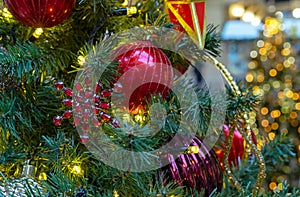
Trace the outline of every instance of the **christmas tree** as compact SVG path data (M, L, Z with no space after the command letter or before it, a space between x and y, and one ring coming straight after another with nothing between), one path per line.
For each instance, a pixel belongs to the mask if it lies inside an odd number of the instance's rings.
M267 16L261 38L256 42L256 46L250 55L252 60L249 63L249 71L246 77L247 81L252 83L254 94L260 98L261 102L257 109L258 113L253 115L252 123L257 123L258 128L264 131L267 140L279 140L278 136L288 136L295 146L291 145L295 153L287 153L286 157L281 159L285 162L275 164L276 172L268 177L270 184L276 185L287 179L295 185L299 185L299 177L296 175L299 174L299 152L297 153L299 149L299 125L297 117L299 116L299 80L297 63L295 59L296 55L293 48L295 42L294 38L288 38L282 28L282 18L268 17ZM281 152L287 150L278 147Z
M31 1L6 0L1 2L0 101L1 137L0 190L1 196L127 196L288 196L299 196L299 190L285 182L273 189L265 178L276 171L275 167L283 163L293 155L293 147L289 137L277 134L271 141L266 141L259 130L252 129L251 119L258 101L257 97L251 90L235 83L224 65L217 60L220 42L216 27L209 25L205 26L203 15L205 2L183 2L179 4L157 0L141 1L129 3L111 0L77 1L45 0ZM188 26L192 15L197 27ZM280 153L272 147L282 147ZM191 14L183 15L182 9ZM202 67L208 68L203 72Z

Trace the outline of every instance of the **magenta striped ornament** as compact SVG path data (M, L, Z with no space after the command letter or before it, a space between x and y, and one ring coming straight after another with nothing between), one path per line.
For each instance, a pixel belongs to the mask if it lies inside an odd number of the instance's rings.
M47 28L52 27L59 24L67 18L71 14L72 10L75 6L76 0L4 0L5 3L8 9L16 19L22 23L22 24L36 28Z
M181 154L177 157L171 154L168 155L168 157L170 164L163 168L164 174L165 172L166 182L174 182L179 185L189 188L194 191L204 191L204 196L207 197L215 190L220 192L222 188L223 180L223 172L217 157L213 149L205 146L205 145L200 138L201 137L195 136L191 142L190 146L197 146L199 151L198 153L185 153Z

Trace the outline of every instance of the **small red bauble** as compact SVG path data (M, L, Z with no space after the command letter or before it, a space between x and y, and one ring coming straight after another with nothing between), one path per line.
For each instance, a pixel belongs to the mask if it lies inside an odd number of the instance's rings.
M233 166L238 166L240 161L242 161L244 158L245 146L245 140L237 129L238 128L235 128L234 133L232 144L229 154L228 159L230 166L235 165ZM224 167L224 159L225 147L223 144L221 149L216 150L216 153L221 163L221 166ZM226 141L229 136L230 131L230 127L226 125L223 125L223 130L225 134L226 139ZM256 137L252 131L251 135L253 143L256 144Z
M165 97L171 88L173 81L173 69L170 61L166 55L163 51L156 47L149 41L134 41L136 42L127 43L121 46L115 50L115 61L119 63L119 70L120 76L117 83L121 84L122 90L124 94L126 101L125 106L129 107L129 111L134 114L136 113L137 109L141 110L145 110L146 104L147 99L149 99L151 95L157 95L159 94L163 97Z
M75 6L76 0L4 0L5 3L9 10L16 19L25 25L30 26L36 28L45 28L52 27L59 24L63 21L70 15L72 10Z

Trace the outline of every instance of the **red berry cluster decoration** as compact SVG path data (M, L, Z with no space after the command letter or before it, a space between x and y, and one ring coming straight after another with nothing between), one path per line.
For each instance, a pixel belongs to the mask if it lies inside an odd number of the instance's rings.
M56 126L60 126L64 119L69 119L73 116L73 122L75 126L81 124L82 126L83 133L80 137L82 143L87 143L89 137L88 133L90 129L90 124L96 127L98 127L104 123L108 123L116 128L119 127L119 122L115 119L112 118L109 114L109 110L111 109L110 98L113 89L105 89L101 83L102 82L97 82L91 90L91 79L87 78L84 81L84 85L78 82L74 82L74 87L75 93L72 89L65 87L63 82L59 80L55 82L55 88L60 91L62 90L66 97L62 100L62 104L68 109L60 116L56 116L53 118L53 122ZM92 106L90 105L92 100Z

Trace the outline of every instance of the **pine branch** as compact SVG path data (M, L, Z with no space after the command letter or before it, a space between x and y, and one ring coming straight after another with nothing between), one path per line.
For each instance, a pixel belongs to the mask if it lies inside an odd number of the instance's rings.
M221 52L222 52L221 47L221 37L219 32L217 32L218 26L214 26L213 24L208 24L206 28L205 46L204 47L208 52L208 53L214 57L216 57L220 56Z
M257 106L259 102L259 98L256 96L254 96L253 92L251 89L251 87L247 87L246 85L241 83L242 84L239 84L242 94L236 96L236 94L229 89L231 88L227 88L227 90L229 97L229 101L228 106L227 113L226 117L231 117L235 119L236 118L241 114L243 114L246 112L248 113L252 111L255 111L255 107Z

